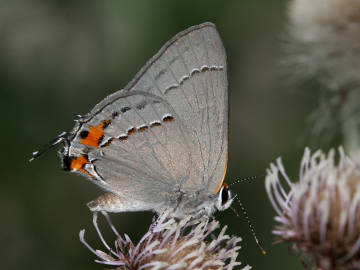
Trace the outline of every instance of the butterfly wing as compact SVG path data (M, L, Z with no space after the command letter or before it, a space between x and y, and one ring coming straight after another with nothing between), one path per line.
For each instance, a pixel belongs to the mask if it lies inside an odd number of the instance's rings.
M182 184L182 190L187 191L200 186L205 188L212 193L216 193L221 186L225 175L228 157L228 92L226 54L220 37L214 24L205 23L190 28L178 34L168 42L162 48L143 68L125 88L129 90L139 89L163 98L168 101L172 108L180 117L187 130L187 135L191 141L192 159L199 168L201 177L192 177L185 180Z
M203 190L214 193L221 182L226 169L227 155L227 95L226 56L221 40L214 25L208 22L188 29L180 33L164 45L162 49L155 55L125 88L111 95L95 106L91 112L79 120L61 153L64 168L84 174L97 184L121 197L148 202L155 205L176 200L175 192L189 192Z
M185 136L184 131L179 118L166 101L154 95L139 91L132 91L122 90L108 97L98 105L96 111L80 119L74 130L70 146L63 149L63 166L69 170L79 172L87 176L94 182L105 189L123 197L135 200L143 200L155 203L160 203L179 189L180 182L188 176L191 162L190 149L186 141L178 139ZM148 194L158 194L147 199Z

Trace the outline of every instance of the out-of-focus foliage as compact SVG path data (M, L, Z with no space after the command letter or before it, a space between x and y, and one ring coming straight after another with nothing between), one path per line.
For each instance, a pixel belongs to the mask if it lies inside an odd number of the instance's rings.
M93 256L78 240L79 229L86 228L88 242L96 245L98 240L91 226L91 216L85 204L99 195L101 190L81 177L62 171L56 151L50 151L32 163L28 163L31 153L62 131L71 129L76 115L86 113L101 99L124 86L156 51L170 38L178 32L190 26L206 21L215 22L223 39L228 54L230 106L230 152L227 182L253 175L259 176L255 182L238 184L233 188L244 203L268 255L263 256L254 241L245 219L239 219L230 211L217 214L218 220L229 226L229 233L243 237L240 259L258 269L301 269L301 265L295 257L288 255L286 247L272 245L273 212L264 191L264 174L269 162L281 155L288 162L287 169L295 168L290 174L296 175L295 167L306 143L302 138L306 117L316 102L314 91L296 91L279 72L279 60L282 46L280 38L285 25L285 1L246 0L238 1L131 1L14 1L0 1L0 109L2 121L1 138L0 241L1 269L101 269L92 261ZM113 221L121 233L127 232L134 240L143 235L152 219L152 213L126 213L112 216Z
M288 43L286 47L288 54L283 60L289 68L289 74L300 82L311 80L319 82L319 87L322 91L318 98L319 105L312 114L309 130L313 140L322 141L326 140L331 141L336 137L340 138L346 152L355 152L360 146L360 93L359 89L360 81L359 73L360 69L360 0L326 0L322 1L302 0L291 0L288 5L288 20L287 35Z

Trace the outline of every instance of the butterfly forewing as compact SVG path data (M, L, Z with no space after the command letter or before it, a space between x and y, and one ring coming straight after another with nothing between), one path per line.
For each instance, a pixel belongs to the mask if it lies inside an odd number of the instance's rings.
M200 178L190 177L182 186L183 190L190 190L196 187L205 187L211 192L215 192L224 175L226 169L228 140L227 135L228 131L227 90L226 54L220 37L214 25L208 23L193 27L180 33L167 43L148 63L125 88L131 90L138 89L161 96L168 102L179 116L187 130L187 136L190 141L193 164L201 174Z

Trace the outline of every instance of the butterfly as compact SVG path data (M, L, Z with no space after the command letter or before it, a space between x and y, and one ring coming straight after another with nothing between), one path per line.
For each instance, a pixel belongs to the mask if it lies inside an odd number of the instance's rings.
M62 142L63 146L59 152L62 162L62 166L65 170L81 174L107 192L89 203L88 207L92 211L119 212L151 210L160 213L171 209L172 217L181 218L188 214L197 217L211 217L216 210L226 210L234 200L231 192L224 180L227 168L228 156L228 89L226 55L222 41L214 24L204 23L189 28L179 33L167 42L146 64L125 87L102 100L87 114L79 118L71 132L61 134L51 143L51 147ZM37 157L42 152L34 152L32 157Z

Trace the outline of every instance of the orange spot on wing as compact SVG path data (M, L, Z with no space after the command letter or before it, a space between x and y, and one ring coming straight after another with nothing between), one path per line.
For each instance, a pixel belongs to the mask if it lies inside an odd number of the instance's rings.
M128 136L123 136L118 138L120 139L118 140L123 141L128 139Z
M139 132L143 132L147 130L149 128L147 126L143 126L138 129Z
M98 147L104 134L103 130L110 124L110 120L104 120L97 126L90 126L89 129L88 133L86 137L80 140L80 143L89 146L94 147Z
M83 169L84 165L88 163L88 159L84 156L80 156L76 158L71 160L70 166L70 170L77 170L88 174L87 171L86 171Z
M136 129L134 128L132 128L128 130L127 134L130 135L131 135L136 132Z
M156 127L161 125L161 123L159 122L153 122L150 127Z
M110 126L111 120L103 120L102 123L102 129L105 129L109 124Z
M166 115L163 119L164 122L169 122L174 121L174 120L173 116L169 115L167 117Z

